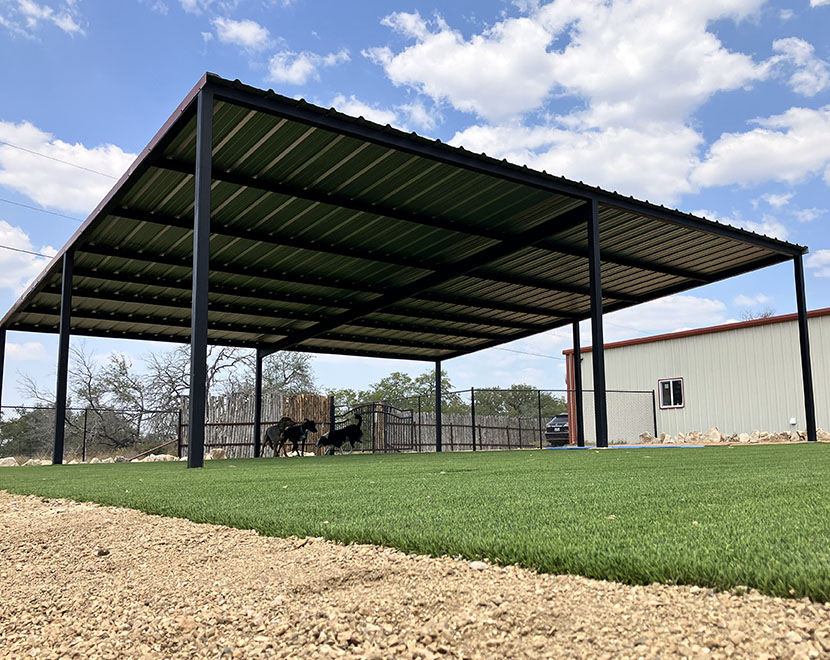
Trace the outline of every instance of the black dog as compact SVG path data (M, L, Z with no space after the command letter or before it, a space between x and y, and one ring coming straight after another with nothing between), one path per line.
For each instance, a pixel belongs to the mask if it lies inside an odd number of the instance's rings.
M327 447L325 454L333 454L336 449L340 449L341 453L343 444L348 442L353 450L355 444L360 442L363 434L361 429L362 421L361 415L355 414L357 422L340 429L336 429L321 437L316 444L316 448Z
M263 443L263 448L269 446L273 448L276 457L282 449L283 455L287 455L285 444L291 441L292 447L292 452L297 452L299 443L302 442L304 446L309 431L316 433L318 430L315 422L306 418L301 424L297 424L289 417L284 417L275 425L270 427L266 430L265 439Z

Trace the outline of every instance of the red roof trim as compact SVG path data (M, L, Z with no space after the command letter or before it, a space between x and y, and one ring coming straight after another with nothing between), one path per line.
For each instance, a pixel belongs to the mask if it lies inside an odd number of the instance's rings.
M604 349L610 349L635 345L651 343L700 335L711 334L779 323L792 322L797 320L797 313L719 325L651 336L604 344ZM830 316L830 308L824 308L808 312L808 318ZM591 352L592 346L580 348L582 352ZM564 355L573 354L573 349L562 350Z

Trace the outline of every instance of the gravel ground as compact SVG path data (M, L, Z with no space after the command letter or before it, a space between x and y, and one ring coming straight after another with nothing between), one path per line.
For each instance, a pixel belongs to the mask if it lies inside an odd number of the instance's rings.
M5 658L349 658L655 658L659 657L830 658L830 605L766 597L756 593L714 593L707 589L658 585L634 587L570 576L539 575L524 569L410 555L374 546L343 546L317 539L262 538L254 532L147 515L136 511L0 493L0 657Z

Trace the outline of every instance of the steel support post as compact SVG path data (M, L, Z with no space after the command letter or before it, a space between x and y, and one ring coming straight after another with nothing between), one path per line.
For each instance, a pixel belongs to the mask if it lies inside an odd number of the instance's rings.
M261 428L262 406L262 384L263 362L264 356L261 349L257 347L256 352L255 381L254 422L253 429L254 439L253 437L254 457L259 458L261 454Z
M2 419L2 394L4 370L5 357L6 335L7 332L5 328L0 328L0 419Z
M435 413L435 423L436 443L435 441L436 452L442 452L442 423L441 400L442 395L441 386L441 361L439 360L435 362L435 404L436 408Z
M537 389L537 407L538 415L539 439L539 448L543 450L544 432L544 428L542 414L541 391Z
M189 412L188 468L202 467L204 462L206 395L207 330L208 314L208 289L210 238L210 218L213 100L213 93L208 89L201 89L197 99L195 194L193 249L191 344L191 358Z
M475 402L475 390L472 386L470 390L471 394L471 427L472 447L472 451L476 452L476 425Z
M583 402L584 398L581 365L581 347L579 321L574 321L573 326L573 352L574 398L576 417L576 432L577 446L581 447L585 447L584 428L584 413ZM573 419L568 421L573 424Z
M795 284L798 314L798 323L805 413L807 440L814 443L817 439L817 434L813 383L809 340L807 307L805 289L805 284L802 255L797 255L794 259Z
M602 289L601 276L600 235L599 229L598 206L596 199L592 199L588 204L590 211L590 215L588 219L588 240L590 283L590 299L592 330L592 355L596 440L597 447L608 447L607 410L604 353ZM575 363L575 374L577 369Z
M73 251L66 251L63 257L63 267L61 283L61 296L57 374L56 389L55 428L53 454L53 464L62 464L64 453L65 425L70 332L72 296L72 284L74 260L74 255Z

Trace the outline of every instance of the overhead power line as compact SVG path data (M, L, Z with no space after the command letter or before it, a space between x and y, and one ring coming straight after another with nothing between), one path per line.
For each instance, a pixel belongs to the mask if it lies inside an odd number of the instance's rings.
M34 155L38 156L73 167L92 173L114 179L118 179L118 177L89 168L45 154L35 151L4 141L0 140L0 144Z
M0 248L18 252L29 254L35 256L50 259L54 256L46 255L41 253L19 248L14 247L0 244Z
M0 198L0 202L3 202L9 204L52 215L72 220L78 222L83 222L83 220L75 217L66 215L61 213L55 212L25 204L9 200L4 198Z
M533 356L540 357L548 358L552 359L565 360L565 357L543 354L537 353L519 350L500 347L496 347L496 350L498 350L515 353Z

